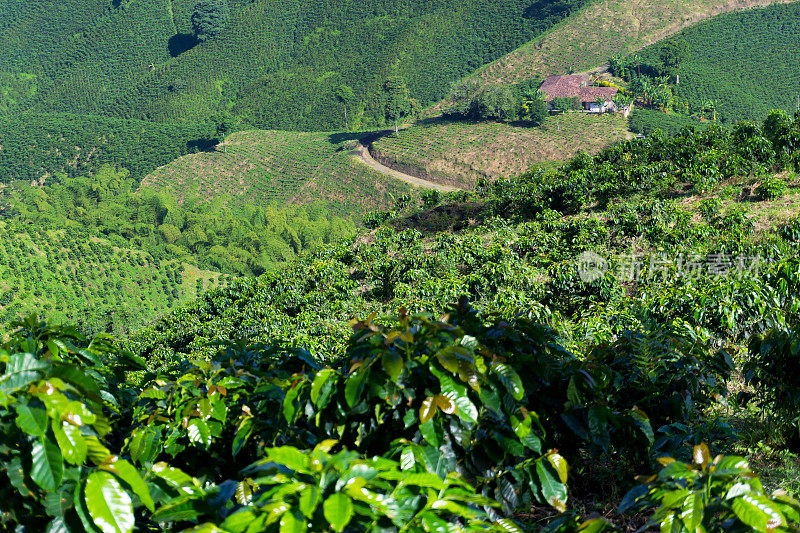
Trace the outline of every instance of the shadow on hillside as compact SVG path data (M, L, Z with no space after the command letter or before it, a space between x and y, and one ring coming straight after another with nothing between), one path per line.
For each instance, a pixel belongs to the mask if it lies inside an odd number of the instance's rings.
M394 130L390 129L383 129L381 130L376 130L356 132L340 132L331 134L328 139L331 144L337 145L349 141L358 141L363 145L368 147L373 143L383 137L394 133ZM340 147L339 150L340 151L346 148Z
M209 152L213 152L216 146L220 141L217 139L211 139L203 138L201 139L191 140L187 142L187 153Z
M197 44L197 40L193 34L177 34L170 38L167 46L170 56L174 58L191 49Z
M485 202L473 202L456 203L440 205L431 209L393 220L389 224L400 230L415 229L424 234L433 234L446 231L456 232L480 223L488 216L488 207Z

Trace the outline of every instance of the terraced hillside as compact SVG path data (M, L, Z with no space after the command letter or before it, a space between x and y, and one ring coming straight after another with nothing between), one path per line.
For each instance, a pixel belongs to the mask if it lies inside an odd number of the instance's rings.
M611 115L562 114L549 117L541 127L516 126L494 122L467 123L463 122L451 122L439 119L424 121L399 133L399 137L387 136L373 144L373 155L385 164L437 182L469 188L481 177L494 179L522 174L535 164L549 164L566 161L581 151L595 153L612 142L628 137L627 122L621 116Z
M410 185L385 176L366 166L350 153L351 145L346 142L336 142L337 136L325 133L305 133L253 130L234 134L227 138L224 146L215 151L188 155L158 169L144 178L141 186L168 192L182 202L189 198L214 198L227 195L231 202L261 205L282 204L304 204L320 201L329 202L342 214L351 215L392 205L395 197L411 191Z
M495 82L513 83L533 76L563 73L570 71L580 72L600 66L613 54L627 54L641 49L698 22L719 14L735 10L781 3L790 3L795 0L595 0L574 16L567 19L545 34L479 70L476 75L488 81Z
M515 49L570 15L588 0L506 0L500 3L493 0L335 0L327 3L304 0L226 0L229 22L219 25L213 38L198 42L191 23L197 0L63 0L57 3L0 0L0 112L17 113L28 111L100 115L163 122L201 122L222 109L229 109L251 127L315 131L343 126L344 112L335 95L343 83L355 92L349 118L370 126L384 123L383 86L388 77L399 73L407 80L411 95L425 106L444 97L450 82Z
M172 308L197 297L202 290L217 285L219 274L174 261L159 262L146 252L114 246L109 242L74 229L47 231L21 222L0 220L0 319L7 321L44 309L56 319L74 322L91 331L112 331L117 334L126 333L133 324L152 321Z

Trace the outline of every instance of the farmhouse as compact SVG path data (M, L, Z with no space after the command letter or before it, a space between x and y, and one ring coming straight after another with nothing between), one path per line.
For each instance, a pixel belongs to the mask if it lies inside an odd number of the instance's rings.
M616 111L618 110L612 99L620 90L616 87L596 87L588 86L589 76L581 75L553 75L546 78L540 89L546 95L545 99L550 110L553 98L579 98L584 110L593 113Z

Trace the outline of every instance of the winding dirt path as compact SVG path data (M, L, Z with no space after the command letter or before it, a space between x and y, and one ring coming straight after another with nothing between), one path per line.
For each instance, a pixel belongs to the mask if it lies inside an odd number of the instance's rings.
M359 143L355 150L358 154L358 158L364 163L382 174L390 176L403 181L417 187L437 190L441 192L453 192L461 189L454 187L440 184L412 176L390 168L380 163L373 158L366 147Z

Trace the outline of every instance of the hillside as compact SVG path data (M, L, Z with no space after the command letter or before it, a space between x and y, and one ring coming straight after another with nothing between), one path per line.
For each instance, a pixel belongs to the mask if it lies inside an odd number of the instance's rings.
M262 205L307 204L321 201L330 203L343 216L353 217L368 211L384 209L394 204L394 199L411 191L411 187L403 182L385 176L363 164L350 151L354 144L339 138L348 136L325 133L298 133L274 131L246 131L233 134L216 151L187 155L154 171L143 179L141 188L167 192L182 202L189 198L224 198L233 205L249 204Z
M789 3L793 0L595 0L582 8L579 13L561 23L545 34L479 70L475 75L489 82L515 83L530 77L586 71L601 66L614 54L628 54L641 49L698 22L729 11L780 3Z
M594 154L611 143L628 138L627 121L619 115L560 114L549 117L542 126L524 126L495 122L462 122L439 119L428 119L400 132L399 136L385 136L373 144L373 156L394 168L401 168L411 173L442 183L447 183L471 189L479 178L491 180L521 175L535 165L552 165L567 161L581 151Z
M64 114L27 114L15 116L0 116L0 183L22 180L42 184L71 177L96 173L104 164L119 164L125 167L135 179L140 179L153 170L185 154L212 147L215 142L211 126L207 124L193 124L173 125L101 117Z
M778 5L745 12L725 14L684 30L676 37L687 43L687 58L679 65L680 82L673 90L675 100L686 102L691 112L699 112L704 103L713 102L716 118L728 126L740 121L762 122L772 109L783 109L793 114L800 103L800 57L794 52L800 45L800 2L788 5ZM656 44L639 53L644 67L657 63L661 44Z
M557 169L538 169L448 197L426 193L424 210L393 217L356 237L327 242L257 278L247 277L206 293L122 339L93 335L33 316L0 330L0 524L5 528L93 531L202 531L231 533L299 531L513 533L617 533L628 531L792 532L800 528L800 442L796 418L800 402L800 229L797 145L800 120L776 111L761 127L686 129L676 136L657 135L620 142L593 155L580 154ZM76 179L50 188L16 190L91 221L116 216L144 243L152 224L196 217L146 190L109 202L107 189L125 177L121 171L103 167L109 186ZM60 253L59 240L96 240L83 231L49 234L24 220L38 209L39 222L51 216L40 202L23 203L1 242L21 243L6 255L8 263L27 255L24 268L36 272L36 257ZM190 246L213 244L230 233L252 243L264 218L254 209L250 228L241 220L202 235L193 227ZM113 247L81 243L78 259L104 275ZM103 283L104 291L138 290L117 278ZM283 133L252 132L257 137L278 140ZM211 203L211 219L225 210ZM134 205L135 219L119 213ZM147 269L151 260L129 258ZM167 266L166 286L176 272Z
M343 125L343 109L333 94L344 83L354 88L353 117L367 125L383 123L382 85L392 73L406 78L412 96L426 106L445 95L449 83L528 41L569 15L586 0L539 1L515 0L507 2L448 0L434 4L422 1L345 0L323 3L300 0L227 0L230 21L217 35L201 43L196 42L190 21L196 1L181 0L63 1L56 10L45 4L5 0L0 16L0 110L93 114L167 122L201 122L212 114L229 109L249 126L282 129L328 130Z
M219 273L201 270L191 265L174 260L160 261L140 250L113 246L106 240L73 228L67 229L44 230L25 223L0 220L0 317L4 322L44 310L57 321L74 323L85 330L125 335L130 331L154 320L171 309L195 299L205 290L216 285L219 280Z

